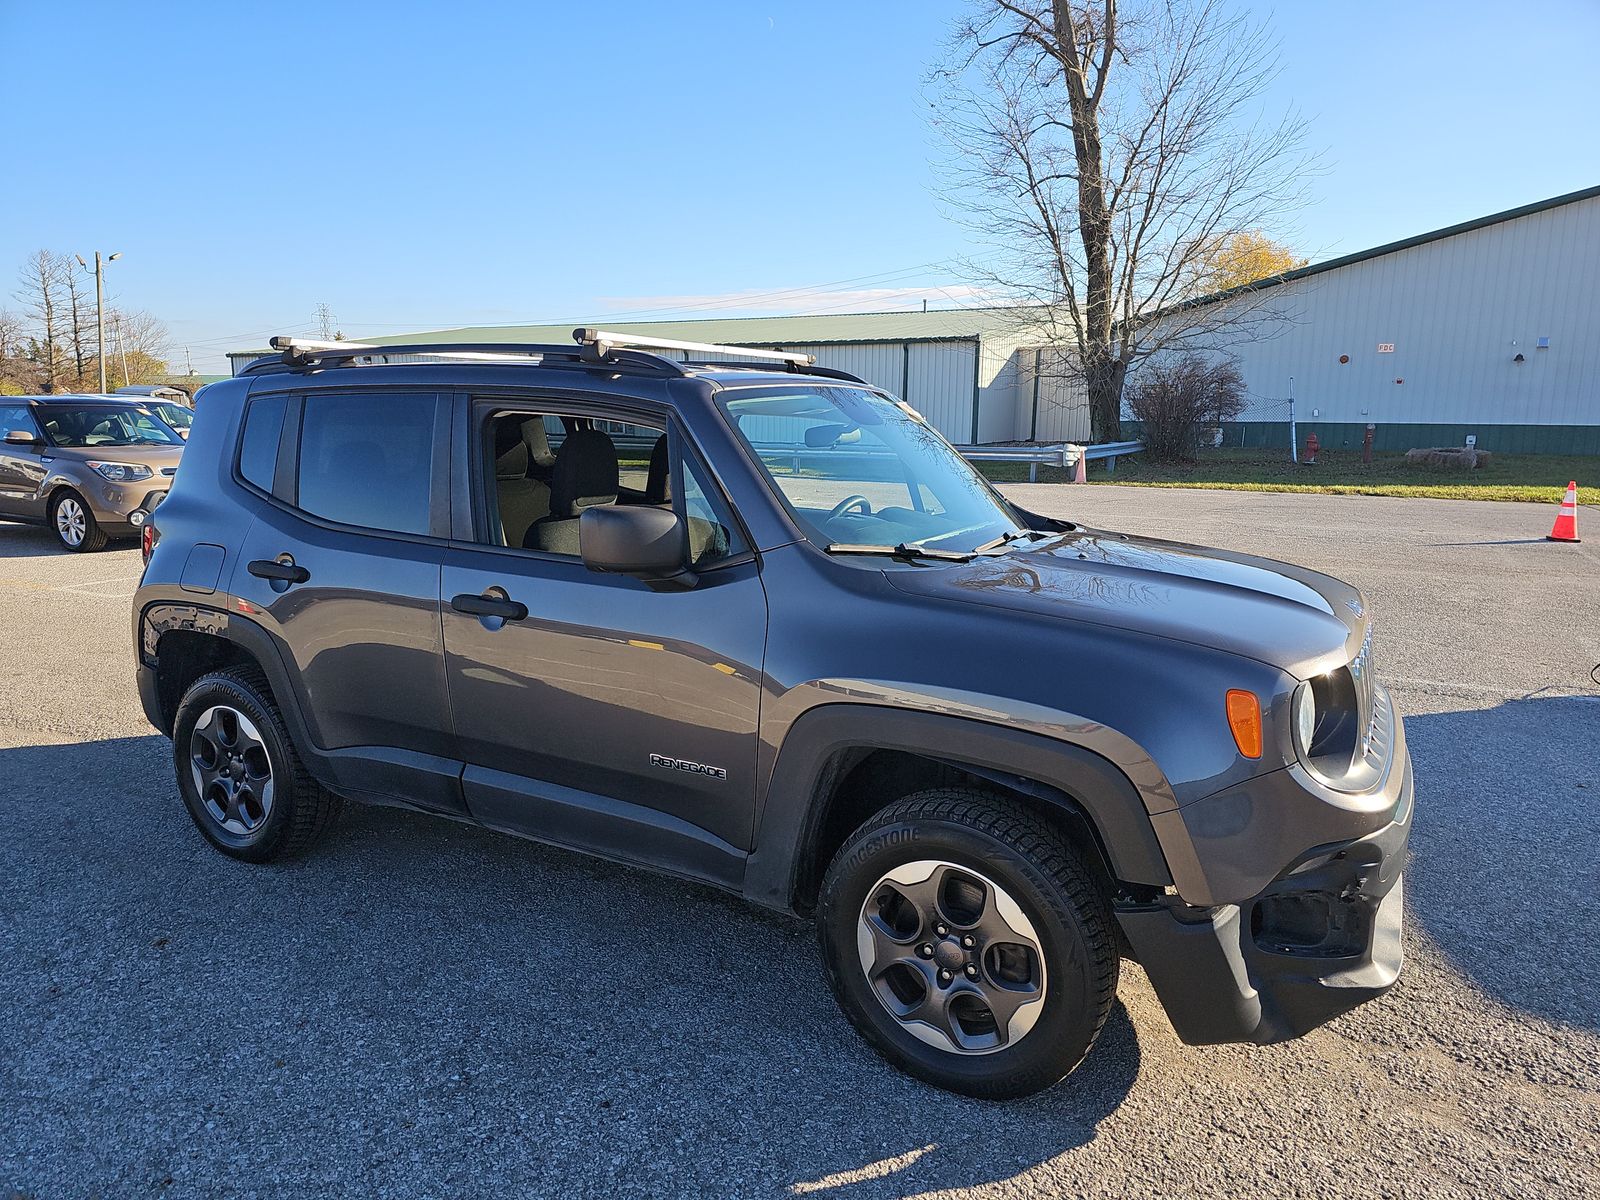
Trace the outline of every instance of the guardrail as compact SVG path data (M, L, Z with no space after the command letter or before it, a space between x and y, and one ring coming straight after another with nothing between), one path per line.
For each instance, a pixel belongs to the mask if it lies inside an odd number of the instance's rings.
M1106 460L1108 473L1114 473L1116 459L1123 455L1140 452L1145 448L1140 440L1084 446L1070 443L1042 445L960 445L953 447L971 461L1021 462L1029 464L1029 482L1036 482L1039 465L1054 466L1066 470L1074 470L1080 455L1087 460Z

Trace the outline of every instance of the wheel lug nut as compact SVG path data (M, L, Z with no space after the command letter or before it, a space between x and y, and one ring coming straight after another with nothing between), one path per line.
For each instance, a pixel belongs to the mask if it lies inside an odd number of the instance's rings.
M937 975L941 983L950 983L953 977L951 971L942 968Z
M974 964L968 964L965 968L965 974L970 978L977 978L978 974L978 967Z
M976 944L976 940L974 936L969 934L962 938L962 944L964 948L970 949L974 948Z
M937 935L942 937L947 935L949 931L947 925L940 923L935 926L935 931Z
M931 958L934 952L934 947L930 944L922 944L916 949L919 956L925 958Z

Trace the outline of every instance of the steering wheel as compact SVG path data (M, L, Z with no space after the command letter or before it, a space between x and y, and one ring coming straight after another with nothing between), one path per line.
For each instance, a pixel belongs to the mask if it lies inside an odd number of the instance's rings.
M833 507L826 519L830 521L845 514L853 508L859 509L863 515L871 515L872 509L868 499L858 494L853 494L846 497Z

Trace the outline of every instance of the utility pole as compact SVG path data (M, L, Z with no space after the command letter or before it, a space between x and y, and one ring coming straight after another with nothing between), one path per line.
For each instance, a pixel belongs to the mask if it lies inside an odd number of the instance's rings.
M120 317L114 321L114 333L121 362L124 379L124 386L128 386L131 381L128 369L125 344Z
M316 315L319 327L320 338L325 341L333 340L334 334L335 319L330 306L325 302L317 304Z
M105 351L104 292L104 268L106 264L121 257L121 251L104 258L97 249L94 253L94 267L96 287L97 317L97 356L100 393L104 394L107 389ZM88 265L82 255L77 255L77 262L86 269Z
M1291 444L1291 456L1292 462L1298 465L1298 454L1296 440L1295 405L1293 376L1289 378L1289 394L1288 398L1289 414L1289 432Z

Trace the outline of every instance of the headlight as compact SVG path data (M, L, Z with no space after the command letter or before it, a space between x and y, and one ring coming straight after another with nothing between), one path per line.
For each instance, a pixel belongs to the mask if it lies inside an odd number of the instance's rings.
M1302 748L1302 752L1308 752L1314 743L1316 728L1316 698L1314 689L1308 684L1299 688L1296 694L1294 705L1295 726L1297 737L1297 745Z
M1354 761L1357 747L1358 704L1355 680L1349 667L1342 667L1299 685L1294 697L1293 710L1296 749L1302 761L1324 776L1336 778L1347 773Z
M151 468L142 465L107 461L91 461L86 464L108 481L120 483L134 482L150 478L153 473Z

